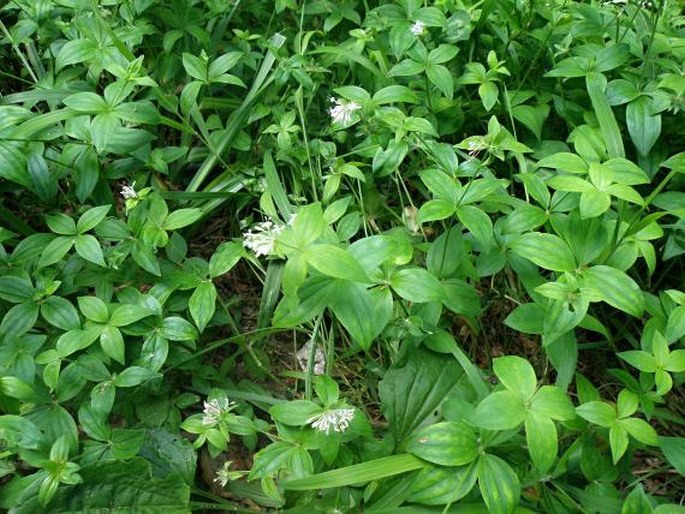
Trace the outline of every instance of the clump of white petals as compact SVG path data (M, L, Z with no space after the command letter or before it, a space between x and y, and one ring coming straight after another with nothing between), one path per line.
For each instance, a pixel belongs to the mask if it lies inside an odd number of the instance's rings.
M426 26L424 22L418 20L409 28L413 36L419 37L424 35L426 30Z
M354 409L332 409L325 412L308 420L312 427L327 434L332 430L336 432L343 432L348 428L350 423L354 417L355 412Z
M128 185L125 185L121 188L120 192L121 196L126 200L132 199L136 199L138 196L138 194L134 188Z
M226 486L231 479L231 474L230 467L232 463L231 461L227 461L221 469L217 470L216 476L213 481L219 483L222 487L226 487Z
M352 114L357 110L361 109L361 105L353 101L331 97L330 100L334 105L328 110L333 122L343 125L349 124L352 120Z
M216 426L224 415L231 411L232 408L236 405L235 402L230 402L227 398L221 399L213 399L209 401L205 401L204 405L202 421L202 425L206 427L211 427Z
M253 251L258 257L262 255L268 255L273 252L277 236L283 230L284 226L277 224L270 220L256 224L254 227L243 234L243 245Z

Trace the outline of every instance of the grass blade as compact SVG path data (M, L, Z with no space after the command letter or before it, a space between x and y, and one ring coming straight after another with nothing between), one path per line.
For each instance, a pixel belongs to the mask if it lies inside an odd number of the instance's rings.
M251 88L239 108L231 114L228 120L224 137L217 144L214 152L207 157L191 181L186 190L190 192L197 191L215 165L220 156L225 152L239 131L244 127L244 123L249 113L249 108L259 95L263 92L265 88L273 79L269 74L275 62L275 51L281 47L285 42L285 37L279 34L275 34L271 39L272 49L268 51L264 59Z
M279 484L286 490L309 490L347 486L371 481L397 475L422 468L427 463L409 454L401 454L381 458L335 470L325 472L303 478L283 482Z
M596 72L588 72L586 79L586 83L589 96L599 122L601 131L607 147L608 153L610 158L625 157L625 153L620 131L612 110L607 100L605 93L607 82L603 74Z

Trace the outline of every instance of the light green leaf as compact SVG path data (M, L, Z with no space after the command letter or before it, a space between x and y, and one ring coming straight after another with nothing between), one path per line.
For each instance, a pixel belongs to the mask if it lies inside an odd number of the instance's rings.
M594 424L605 427L612 427L615 423L617 416L615 408L607 403L600 401L592 401L576 407L576 411L578 415Z
M531 261L544 269L563 272L571 272L575 270L577 266L573 253L568 245L557 235L535 232L522 235L510 243L510 247L513 252Z
M84 296L77 299L80 310L87 319L100 323L107 323L109 319L109 314L106 303L94 296Z
M110 204L101 206L94 207L85 212L79 219L76 228L76 232L82 234L94 228L102 222L111 208Z
M477 426L491 430L507 430L515 428L525 421L526 411L523 397L519 394L507 390L492 393L483 400L477 407L473 417L470 421Z
M46 246L39 259L38 263L40 267L48 266L56 263L63 259L67 252L72 248L75 238L68 236L59 236L54 239Z
M643 420L638 418L633 417L621 419L618 422L632 437L646 445L657 446L659 445L659 438L654 428L650 424Z
M637 283L624 272L612 267L603 265L597 265L583 271L579 278L579 284L583 293L590 293L592 297L591 301L601 300L623 311L636 317L641 317L644 310L644 297L641 289Z
M356 282L369 282L368 277L359 263L353 256L341 248L330 244L314 244L307 247L303 254L308 264L324 275L335 278Z
M504 461L496 456L486 453L481 456L478 462L478 483L481 494L487 506L488 510L491 514L511 514L519 503L520 499L521 490L518 477L512 468Z
M194 322L197 326L200 333L202 333L214 314L216 305L217 292L213 283L209 281L204 281L197 287L191 296L188 303L189 310Z
M426 461L443 466L460 466L470 463L475 460L479 453L475 434L469 426L463 423L447 421L430 425L416 432L410 439L406 447L406 451L415 455Z
M101 346L105 353L113 359L121 364L124 364L125 354L125 348L122 334L118 328L113 326L108 325L103 330L100 337Z
M609 439L613 463L616 464L625 453L628 447L629 439L626 429L619 423L615 423L610 427Z
M538 414L560 421L568 421L575 418L575 411L573 405L565 392L556 386L546 385L540 388L532 399L531 406L531 410Z
M76 309L73 304L64 298L56 296L51 296L44 301L41 305L41 314L46 321L54 326L68 331L80 328L80 320Z
M643 351L628 351L617 353L617 356L627 362L632 366L641 371L654 373L657 369L656 361L652 355Z
M526 416L525 423L526 437L528 449L533 463L537 469L542 474L547 474L557 456L558 449L557 432L554 422L549 418L534 411L529 411Z
M524 400L527 400L533 396L537 387L537 380L534 369L526 359L516 356L505 356L494 359L493 364L493 370L500 381L509 391L521 395Z
M444 297L444 291L442 286L438 279L423 268L405 268L397 271L390 277L390 284L394 291L401 297L409 301L417 303L434 302L441 302Z
M163 229L168 231L177 230L186 226L190 225L199 219L202 215L202 210L195 208L185 208L176 210L170 213L165 220L162 226Z
M98 241L95 237L89 234L77 235L75 239L75 248L77 252L81 257L102 267L106 267L106 265L102 251L102 250Z

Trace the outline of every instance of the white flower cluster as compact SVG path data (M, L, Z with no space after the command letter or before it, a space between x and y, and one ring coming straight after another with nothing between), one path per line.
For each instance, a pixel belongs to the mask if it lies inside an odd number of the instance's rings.
M334 105L328 110L333 122L343 125L349 124L352 120L352 114L357 110L361 109L361 105L353 101L331 97L330 100Z
M270 255L273 251L277 236L283 229L285 225L275 224L273 221L269 220L264 222L256 224L254 227L243 234L243 245L253 251L258 257L262 255Z
M354 417L355 412L354 409L332 409L325 412L308 420L312 427L320 431L324 431L327 435L330 433L331 429L336 432L343 432L348 428L350 423Z
M231 409L235 407L235 402L230 402L229 400L224 398L225 399L213 399L209 401L205 401L204 405L202 421L202 425L206 427L211 427L216 426L224 415L231 411Z
M411 34L417 37L420 37L424 35L426 31L426 27L425 23L419 20L417 20L410 28Z
M134 188L130 186L126 185L121 188L120 195L126 200L130 199L134 199L138 197L138 194Z

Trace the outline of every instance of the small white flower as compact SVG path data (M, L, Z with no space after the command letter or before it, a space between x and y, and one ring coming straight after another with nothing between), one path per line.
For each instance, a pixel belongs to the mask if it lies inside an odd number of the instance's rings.
M355 412L354 409L332 409L325 412L308 420L307 423L311 424L311 427L329 434L332 428L336 432L343 432L348 428L350 423L354 417Z
M212 427L218 424L222 417L227 413L235 406L235 402L229 402L229 400L224 398L225 399L213 399L208 402L204 401L204 407L202 421L202 425L206 427Z
M357 110L361 109L361 105L353 101L349 101L344 99L338 99L331 97L331 102L336 104L328 110L333 122L343 125L349 124L352 120L352 114Z
M138 194L134 188L130 186L126 185L121 188L120 195L126 200L130 199L134 199L138 197Z
M269 220L256 225L250 230L243 234L243 245L251 250L258 256L272 254L277 236L283 230L284 226L275 224Z
M223 467L216 472L216 476L213 481L219 483L222 487L226 487L226 486L231 479L230 467L232 463L230 460L224 463Z
M425 23L419 20L417 20L410 28L411 34L417 37L423 36L425 33Z

